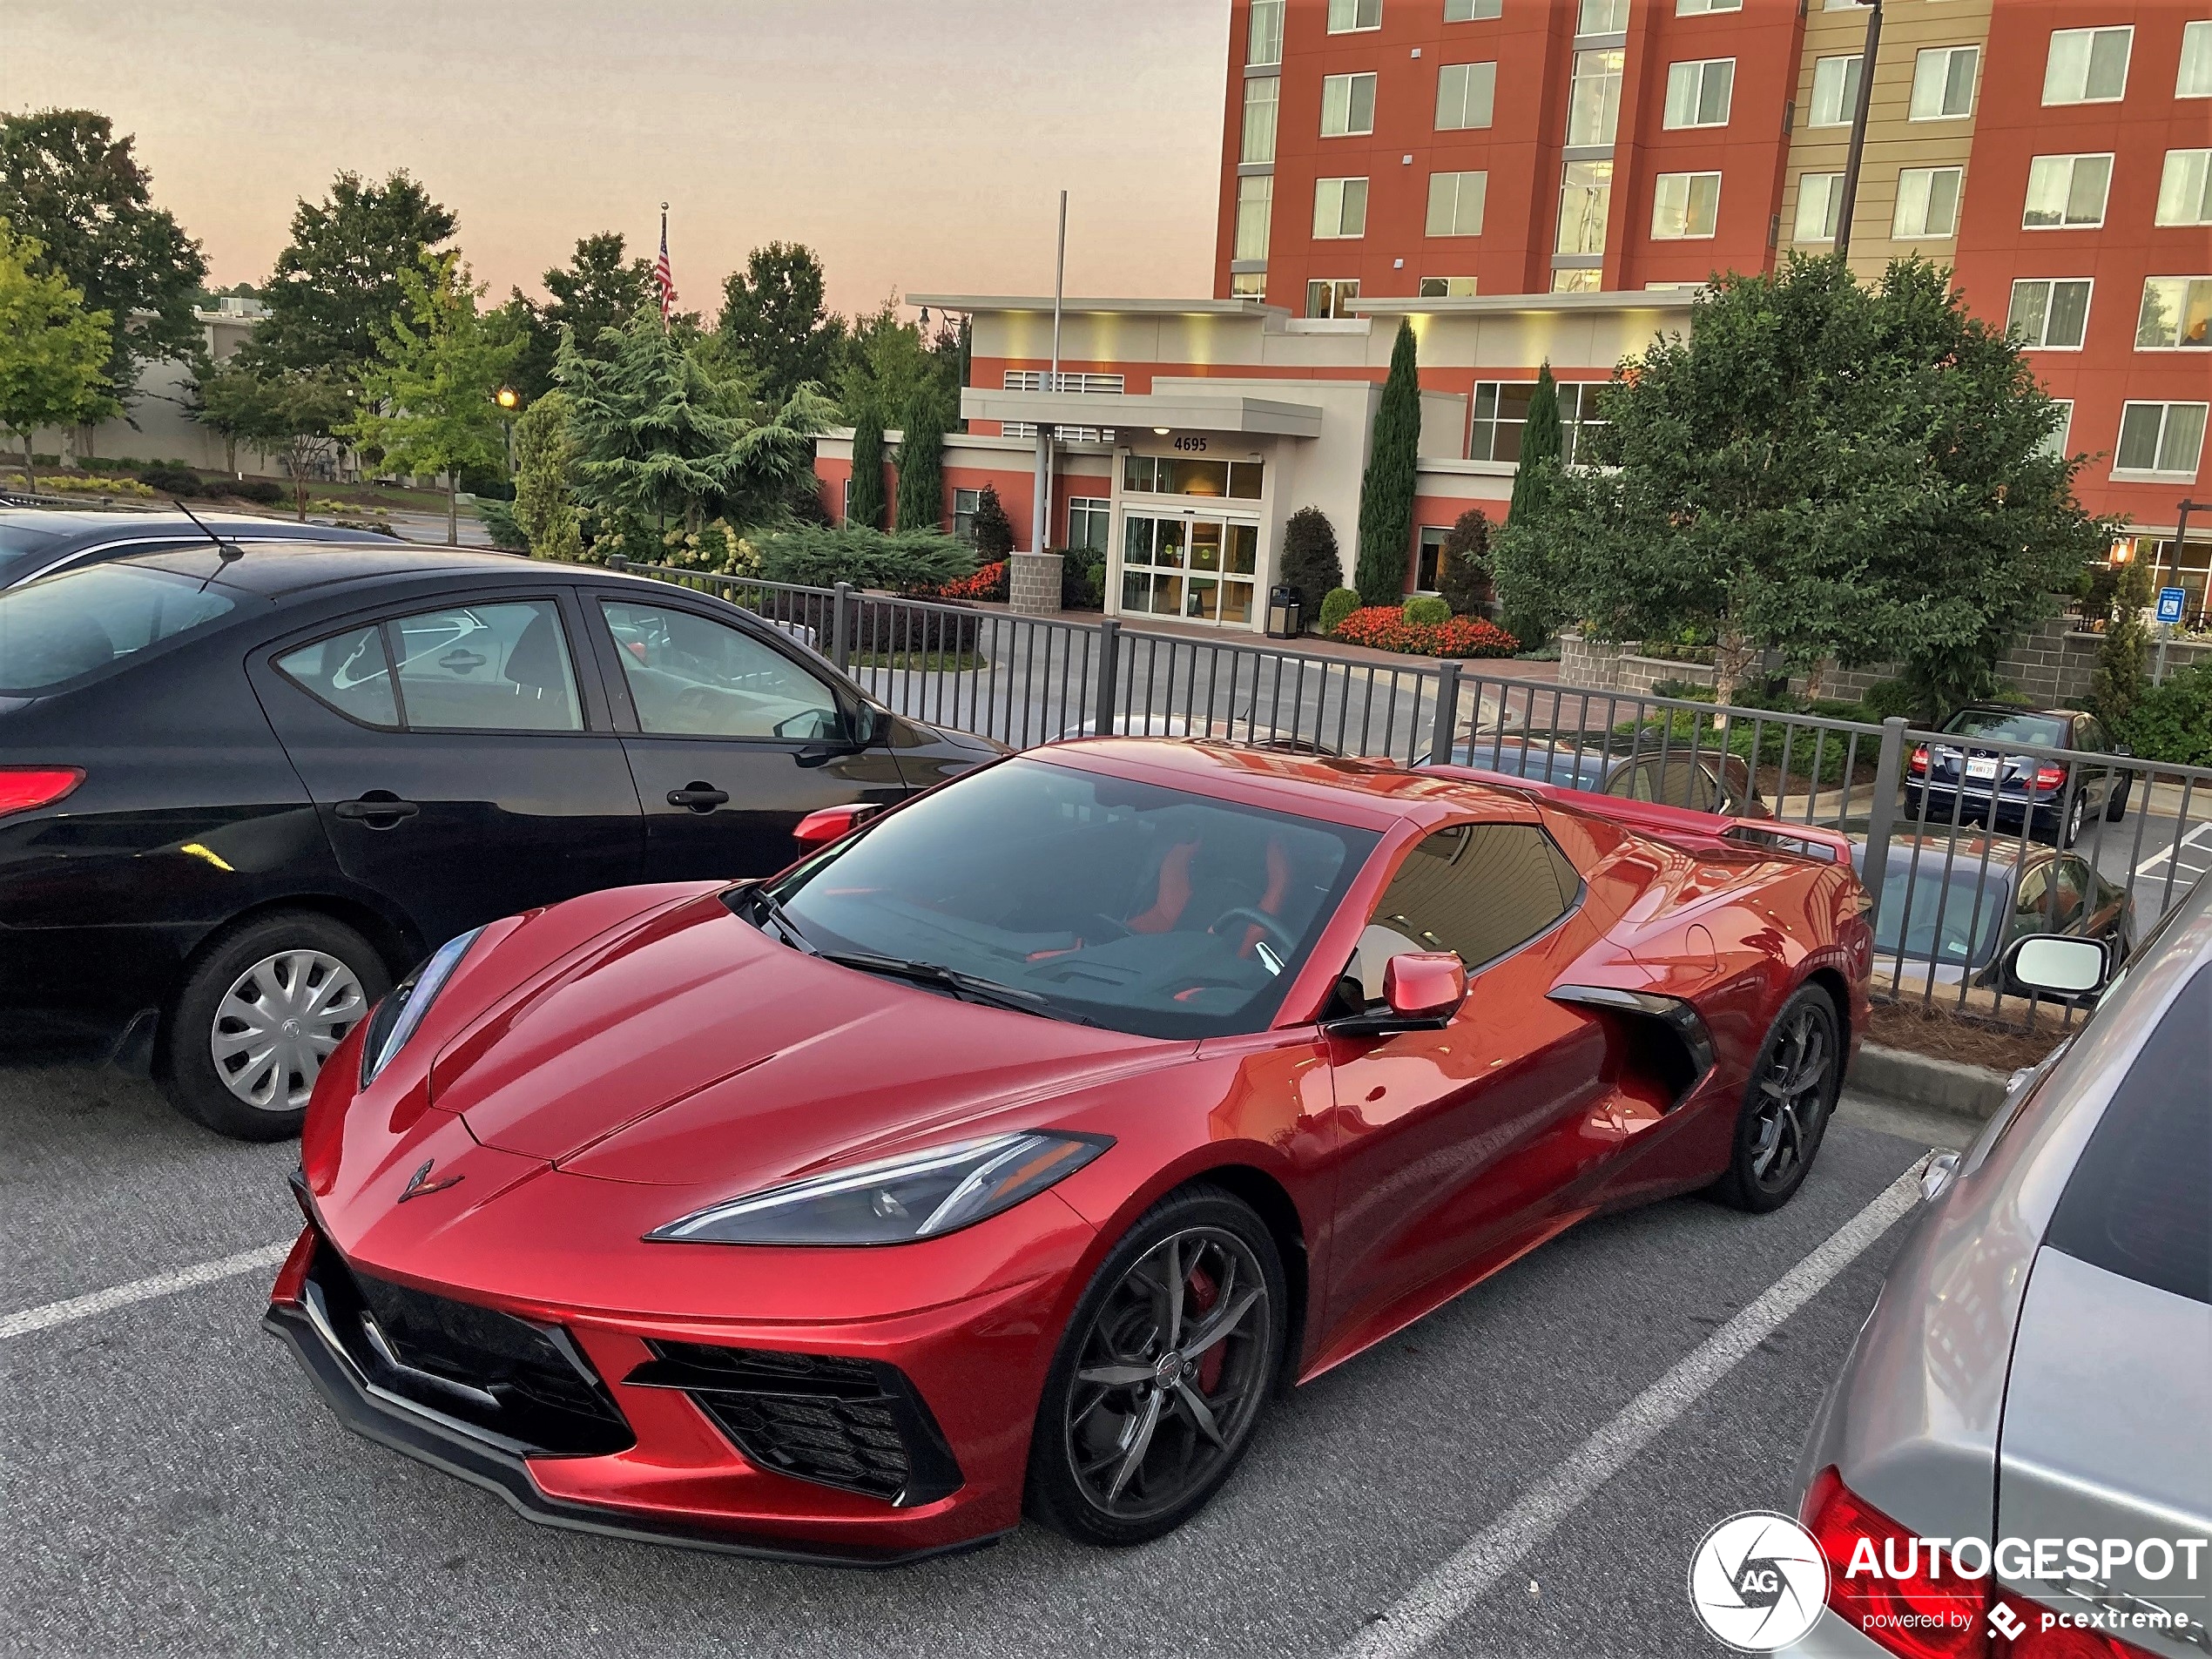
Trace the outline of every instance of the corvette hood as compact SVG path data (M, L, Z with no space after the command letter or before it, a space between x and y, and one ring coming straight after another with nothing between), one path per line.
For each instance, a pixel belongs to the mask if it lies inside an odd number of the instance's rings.
M499 1005L439 1053L431 1073L433 1106L459 1116L482 1145L608 1180L673 1186L750 1184L951 1128L981 1113L1188 1056L1194 1045L1136 1037L974 1004L816 960L768 939L710 895L641 919Z

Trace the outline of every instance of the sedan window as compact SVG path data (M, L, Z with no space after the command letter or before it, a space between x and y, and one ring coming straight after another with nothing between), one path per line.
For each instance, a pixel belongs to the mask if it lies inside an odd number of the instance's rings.
M643 732L658 735L819 740L840 738L845 722L831 688L783 654L734 627L679 609L627 603L602 602Z
M1541 830L1530 825L1460 825L1430 834L1414 846L1381 897L1363 934L1347 976L1358 977L1371 1004L1382 997L1384 966L1392 956L1409 953L1453 951L1472 969L1503 956L1550 927L1572 907L1581 889L1580 874Z
M397 668L402 718L414 729L581 732L583 724L576 679L554 601L534 600L455 607L412 615L385 625Z
M389 663L381 626L370 625L298 649L276 659L276 667L301 689L338 713L367 725L389 728L399 725Z
M11 581L19 574L37 567L51 556L51 550L61 538L50 533L0 523L0 585Z
M1945 727L1946 733L1992 742L2015 742L2053 747L2065 747L2067 737L2066 722L2053 717L1996 710L1968 710L1953 716Z
M37 696L112 665L155 644L211 624L235 609L233 599L204 583L156 569L108 563L79 569L0 593L0 693Z

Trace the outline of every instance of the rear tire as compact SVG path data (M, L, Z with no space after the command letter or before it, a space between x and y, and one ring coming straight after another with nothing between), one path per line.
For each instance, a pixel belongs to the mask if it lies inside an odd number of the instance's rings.
M297 1135L320 1062L391 988L390 972L376 950L355 930L319 912L284 911L259 917L219 934L196 954L158 1039L157 1075L172 1106L207 1128L235 1140L274 1141Z
M1844 1060L1840 1023L1834 1004L1824 990L1808 984L1795 992L1775 1018L1752 1069L1733 1137L1729 1169L1709 1191L1718 1201L1747 1212L1764 1213L1777 1209L1793 1196L1812 1165L1840 1089Z

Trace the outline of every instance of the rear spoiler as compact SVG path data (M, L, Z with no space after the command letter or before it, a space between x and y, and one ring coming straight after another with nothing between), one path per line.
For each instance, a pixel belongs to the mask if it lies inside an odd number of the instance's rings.
M1842 832L1810 825L1707 813L1583 791L1514 775L1453 764L1427 764L1418 771L1501 788L1618 823L1691 851L1750 853L1800 858L1851 867L1857 848Z

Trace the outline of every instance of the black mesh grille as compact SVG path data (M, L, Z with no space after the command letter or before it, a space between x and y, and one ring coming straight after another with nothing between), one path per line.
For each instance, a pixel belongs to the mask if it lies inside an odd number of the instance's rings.
M905 1505L929 1502L958 1488L961 1478L934 1422L908 1379L894 1366L854 1359L671 1342L651 1344L658 1358L625 1379L632 1386L675 1387L690 1394L748 1459L767 1469Z
M325 1243L309 1272L334 1332L354 1362L376 1385L543 1454L592 1455L623 1450L635 1443L634 1436L583 1355L563 1332L538 1326L491 1309L424 1292L354 1271Z

